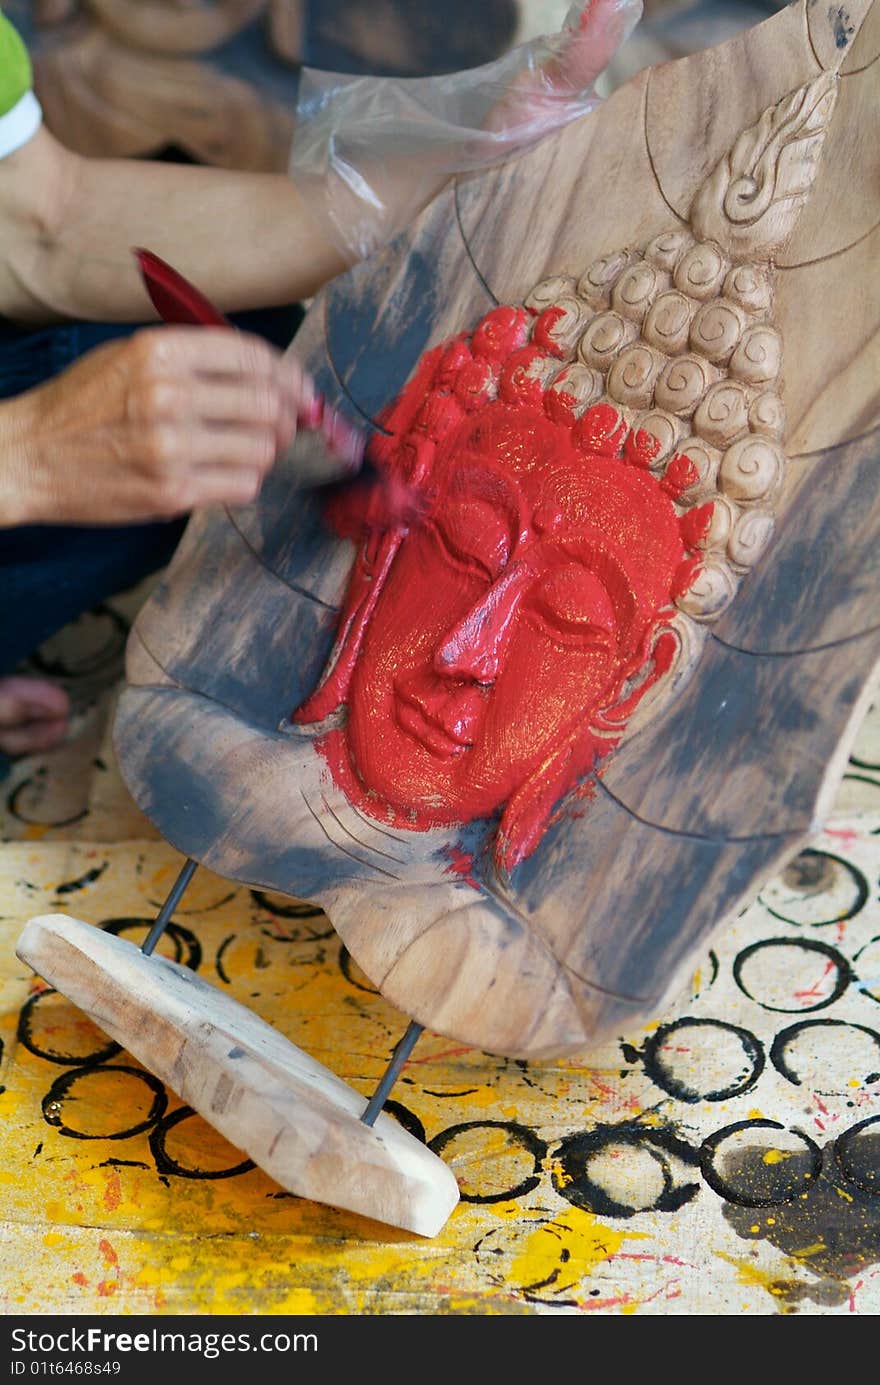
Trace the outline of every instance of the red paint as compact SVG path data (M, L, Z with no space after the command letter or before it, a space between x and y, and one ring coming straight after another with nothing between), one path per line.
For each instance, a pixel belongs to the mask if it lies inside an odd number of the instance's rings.
M447 869L447 873L455 874L474 889L479 889L479 885L473 876L474 858L472 854L463 851L454 845L450 845L445 851L451 861Z
M673 499L678 499L688 487L694 484L698 477L697 469L691 459L683 454L678 454L670 460L661 483L664 489L670 494Z
M369 533L340 497L334 520L342 534L362 536L333 653L318 690L293 714L293 721L314 724L345 703L348 722L315 741L337 782L356 805L385 823L421 830L500 815L495 858L508 869L534 850L561 798L617 743L644 692L669 669L675 642L661 630L674 614L672 599L692 581L700 561L687 555L709 522L705 514L682 526L671 495L693 468L685 457L667 487L647 469L658 447L649 433L633 434L611 405L596 405L578 418L538 381L537 368L547 358L523 341L529 320L524 310L498 308L479 325L469 343L463 337L425 354L412 380L381 422L391 435L373 444L377 464L419 490L424 506L418 522ZM489 375L498 376L498 398L486 399Z
M108 1240L102 1238L98 1243L100 1251L106 1266L115 1268L118 1276L113 1279L105 1278L96 1285L98 1295L102 1297L113 1296L119 1287L118 1270L118 1255Z
M104 1193L103 1199L105 1207L109 1210L115 1210L119 1205L122 1199L122 1192L120 1176L118 1172L114 1171L108 1178Z
M629 462L646 468L650 466L660 449L660 442L654 435L642 429L636 431L630 430L624 439L623 446L624 455Z
M681 530L686 546L692 550L696 549L708 533L711 522L714 506L709 502L700 506L694 507L683 516L681 522Z
M565 347L556 341L554 335L554 328L566 315L564 309L556 306L551 306L543 311L537 318L533 327L531 338L533 344L545 352L557 357L562 357L566 354Z

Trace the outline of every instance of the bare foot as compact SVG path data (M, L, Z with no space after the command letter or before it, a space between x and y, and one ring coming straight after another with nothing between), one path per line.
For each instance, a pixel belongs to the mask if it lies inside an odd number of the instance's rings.
M9 756L18 756L52 749L62 743L68 731L70 706L67 693L58 685L41 678L13 675L0 678L0 752Z

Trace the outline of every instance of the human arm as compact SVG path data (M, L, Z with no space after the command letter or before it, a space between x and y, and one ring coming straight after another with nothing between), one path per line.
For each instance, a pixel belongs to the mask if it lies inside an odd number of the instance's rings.
M0 314L27 324L78 318L140 322L155 317L130 250L145 244L193 280L225 312L296 302L341 271L352 257L351 247L322 213L314 186L280 174L259 174L144 161L88 159L74 154L43 128L0 163ZM267 383L257 372L230 414L236 363L225 340L226 363L216 367L227 393L219 416L218 380L208 403L201 342L179 338L171 370L157 333L140 333L128 343L113 343L96 356L107 383L103 387L92 362L81 362L55 381L0 407L0 441L6 449L0 476L0 525L41 520L106 522L167 516L217 500L240 503L253 498L269 465L265 457ZM468 157L492 161L584 109L569 98L600 69L639 7L639 0L593 0L561 37L563 45L519 68L513 98L506 66L501 88L511 125L500 120L502 138ZM411 178L411 158L395 165L382 142L396 123L393 113L380 117L376 141L367 148L368 163L384 170L382 214L368 232L369 249L439 190L463 155L461 126L451 122L449 152L420 180ZM275 371L273 377L275 438L288 437L302 408L302 382ZM234 451L212 475L204 444L218 442L217 428ZM487 69L475 69L468 79L475 90L487 81ZM90 403L79 411L68 402L81 387Z
M38 323L80 318L105 321L148 321L156 315L142 286L130 247L143 244L175 265L227 313L299 302L346 267L340 251L322 234L293 182L284 174L241 172L153 161L84 158L67 149L43 127L25 145L0 162L0 314L21 322Z
M641 0L584 0L572 5L559 33L523 44L483 67L418 79L341 78L304 69L289 173L257 173L148 161L76 157L45 129L0 167L0 245L7 264L0 264L0 313L33 323L71 316L132 322L149 312L128 255L131 245L146 245L194 281L226 312L298 302L405 227L455 174L490 167L585 113L595 105L594 82L641 15Z

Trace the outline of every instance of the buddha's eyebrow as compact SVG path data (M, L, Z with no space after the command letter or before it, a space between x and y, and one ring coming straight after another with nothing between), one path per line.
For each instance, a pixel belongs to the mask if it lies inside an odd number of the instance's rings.
M521 501L518 492L501 470L489 465L476 465L465 462L456 467L450 476L446 495L457 500L477 499L487 504L508 522L512 534L517 530L520 521Z

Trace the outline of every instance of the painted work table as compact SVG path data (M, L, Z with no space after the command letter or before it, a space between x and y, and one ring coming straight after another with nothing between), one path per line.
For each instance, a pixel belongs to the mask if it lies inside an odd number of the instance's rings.
M6 787L0 865L0 1036L3 1046L0 1103L0 1301L6 1314L219 1314L876 1315L880 1306L880 1195L876 1187L880 1133L880 903L880 726L874 713L865 722L828 827L705 954L680 1002L597 1049L590 1061L508 1062L425 1033L392 1094L393 1115L429 1142L458 1179L462 1198L439 1235L429 1239L289 1195L167 1088L13 956L15 939L31 914L62 908L139 943L181 860L131 808L105 743L76 823L57 763L22 765ZM313 1054L365 1096L371 1090L406 1019L372 988L323 915L286 897L237 885L203 871L160 947Z

